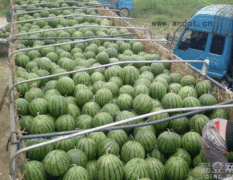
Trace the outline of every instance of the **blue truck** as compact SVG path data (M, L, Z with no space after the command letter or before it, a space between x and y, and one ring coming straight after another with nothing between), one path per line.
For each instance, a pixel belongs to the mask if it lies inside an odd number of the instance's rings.
M129 13L129 10L133 10L134 8L134 0L96 0L99 2L103 4L109 4L105 6L109 7L111 10L111 8L118 9L120 10L118 14L122 17L127 17Z
M229 88L233 88L233 5L228 5L218 4L216 5L210 5L203 8L198 11L194 14L186 25L174 49L173 53L179 57L185 60L205 60L209 61L208 76L222 83ZM202 64L196 63L189 63L193 66L198 69L202 69Z

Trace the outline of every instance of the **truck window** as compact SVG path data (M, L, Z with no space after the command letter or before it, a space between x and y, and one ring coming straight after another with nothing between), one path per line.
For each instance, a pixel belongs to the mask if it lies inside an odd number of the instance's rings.
M208 33L204 32L191 30L187 30L184 35L178 46L179 50L184 51L188 49L189 48L197 50L203 51L205 50L206 42L207 44Z
M212 41L210 49L210 53L220 55L222 55L224 48L225 40L225 36L219 35L217 35L213 34L212 39Z

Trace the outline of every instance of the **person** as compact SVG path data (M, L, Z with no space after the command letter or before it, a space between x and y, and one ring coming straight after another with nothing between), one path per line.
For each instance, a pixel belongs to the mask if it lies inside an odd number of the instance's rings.
M229 152L233 151L233 121L228 120L224 119L217 118L212 120L211 120L206 123L202 131L202 149L205 155L212 173L214 174L214 177L218 180L220 179L225 180L233 180L232 172L233 168L230 166L232 162L228 162L227 156L226 156Z

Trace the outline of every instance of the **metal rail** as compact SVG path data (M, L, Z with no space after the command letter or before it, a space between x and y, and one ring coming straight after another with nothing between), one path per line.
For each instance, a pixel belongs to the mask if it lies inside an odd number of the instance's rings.
M11 96L11 92L14 88L16 86L20 84L22 84L39 80L43 80L44 79L56 77L60 76L65 75L82 72L85 71L97 69L111 66L125 64L131 64L148 63L180 63L187 62L198 63L202 63L208 66L208 63L204 62L206 61L198 60L150 60L140 61L134 60L131 60L127 61L123 61L112 63L102 65L88 68L76 70L66 72L57 74L40 77L27 80L22 81L15 84L9 89L10 101L11 102L13 102L13 98ZM204 73L203 74L204 76Z
M44 48L51 47L55 47L68 44L72 44L85 42L97 40L104 40L119 41L117 40L126 41L140 41L144 42L149 41L160 41L167 42L166 40L164 41L164 40L148 39L130 39L114 38L92 38L94 39L90 39L75 41L69 42L59 43L50 45L35 47L30 48L26 48L18 50L15 51L10 54L10 59L8 59L9 64L10 63L9 61L14 54L17 53L30 50L34 50Z
M12 39L13 39L18 36L27 35L35 34L39 33L48 32L61 30L68 29L76 28L89 27L107 28L125 29L137 29L141 30L148 31L150 36L150 40L152 37L152 33L150 29L146 28L142 28L133 26L132 27L116 26L109 26L93 25L78 25L74 26L66 27L58 28L48 29L37 31L25 33L22 33L14 35Z
M9 163L10 173L11 175L15 175L16 173L13 167L12 168L12 163L13 161L20 153L40 147L55 143L60 141L68 139L81 135L87 134L93 132L102 130L106 128L108 128L126 123L136 121L136 120L145 118L156 115L164 113L181 112L185 111L200 110L207 110L225 108L232 108L233 106L233 104L229 104L231 105L223 105L209 106L205 106L186 108L181 108L167 109L155 112L145 114L131 118L108 124L90 129L84 130L81 132L76 133L62 137L60 137L56 139L40 143L24 148L16 152L13 157L10 158L10 165ZM156 124L158 123L162 123L161 120L158 120Z
M17 24L29 22L43 20L53 19L57 18L72 17L76 16L79 17L88 17L99 18L114 19L124 19L131 20L135 23L133 24L136 24L136 21L132 18L125 17L107 16L103 16L91 15L75 14L71 14L69 15L61 16L49 17L43 18L39 18L35 19L35 18L27 20L19 21L14 22L12 25Z
M115 35L99 36L94 36L78 37L46 37L30 38L30 37L28 38L20 37L13 39L13 43L16 40L49 40L53 39L51 40L67 39L73 40L78 39L84 39L99 38L97 37L104 38L119 37L124 36L122 37L127 36L134 36L138 34L134 33L130 33L128 34L121 34Z
M19 16L17 15L25 14L36 13L46 11L61 10L76 9L82 9L97 10L110 11L109 9L101 8L94 8L90 6L85 6L87 7L69 7L59 8L55 8L45 9L47 8L40 9L36 10L38 9L33 9L33 11L30 11L19 13L14 14L14 16ZM115 9L111 10L114 11L119 11L121 10Z

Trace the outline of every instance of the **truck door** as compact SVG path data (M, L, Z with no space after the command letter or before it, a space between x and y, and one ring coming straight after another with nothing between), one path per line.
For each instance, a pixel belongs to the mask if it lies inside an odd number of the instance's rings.
M206 59L207 55L207 49L209 42L209 33L207 32L200 31L196 30L192 30L188 28L186 28L186 29L182 34L175 48L174 53L175 54L181 58L185 60L202 60ZM193 66L199 69L201 69L203 65L200 63L189 63Z

